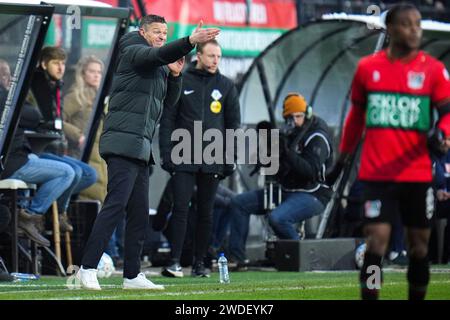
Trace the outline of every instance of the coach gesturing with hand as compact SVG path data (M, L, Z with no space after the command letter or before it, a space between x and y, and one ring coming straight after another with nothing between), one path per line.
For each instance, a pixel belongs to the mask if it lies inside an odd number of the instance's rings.
M95 222L82 259L82 266L77 276L83 288L95 290L101 289L97 280L97 272L96 267L118 222L126 216L124 271L124 289L165 289L160 285L155 285L140 272L140 256L145 238L145 232L148 221L149 201L148 197L149 187L149 166L153 164L152 149L152 139L165 102L169 104L176 103L180 95L181 85L180 73L184 63L183 57L197 45L215 38L220 30L213 28L202 28L202 21L190 36L165 44L167 37L167 25L164 17L149 15L142 18L139 31L130 32L122 37L119 43L119 54L113 79L109 104L109 110L106 116L100 142L100 153L107 163L108 169L108 192L103 206Z

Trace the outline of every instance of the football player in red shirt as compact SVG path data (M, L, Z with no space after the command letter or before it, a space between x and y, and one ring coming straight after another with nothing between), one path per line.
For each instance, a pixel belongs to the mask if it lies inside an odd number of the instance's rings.
M367 239L367 249L360 277L362 299L377 299L382 280L381 265L389 243L392 221L399 214L406 229L409 263L407 275L410 299L424 299L429 280L428 245L430 234L430 222L434 208L433 192L431 187L432 175L432 165L429 152L430 132L434 132L433 137L438 147L443 143L443 138L450 135L450 84L448 72L442 63L419 49L422 36L420 12L413 6L408 4L399 4L390 9L386 17L386 25L389 43L387 48L363 59L359 63L352 83L351 108L346 120L340 148L340 159L338 163L344 163L355 150L362 135L365 131L359 174L359 179L364 182L365 232ZM433 130L432 109L438 110L439 120Z

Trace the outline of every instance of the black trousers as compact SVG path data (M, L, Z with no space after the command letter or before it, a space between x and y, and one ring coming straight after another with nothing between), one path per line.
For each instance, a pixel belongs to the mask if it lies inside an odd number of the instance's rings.
M82 260L82 265L86 268L96 268L101 257L107 246L113 232L121 219L126 216L126 220L124 246L124 270L123 274L125 278L131 279L136 277L140 271L140 258L146 235L146 231L149 221L149 184L150 166L142 162L136 161L122 157L118 157L114 156L107 159L108 178L107 193L103 206L97 217L85 248Z
M219 180L214 174L182 172L177 172L172 178L172 184L174 195L174 203L171 220L171 226L173 234L171 245L171 257L174 262L179 262L180 260L186 234L189 206L194 190L195 184L197 187L197 220L195 224L194 251L194 257L195 261L202 261L206 254L209 245L212 228L212 211Z
M442 260L443 258L443 263L448 262L446 263L450 263L450 200L445 200L447 201L439 201L437 202L436 211L436 215L437 217L442 219L446 218L447 222L444 232L444 242L443 255Z
M2 204L0 204L0 233L7 229L8 226L11 218L11 214L9 208L6 206Z

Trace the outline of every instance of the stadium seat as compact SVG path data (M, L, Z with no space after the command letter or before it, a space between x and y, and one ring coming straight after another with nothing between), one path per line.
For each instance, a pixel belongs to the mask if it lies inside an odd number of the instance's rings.
M32 184L28 184L21 180L15 179L5 179L0 181L0 194L2 194L2 200L6 202L10 209L11 213L11 244L12 272L18 272L18 258L19 254L18 231L18 207L17 203L20 198L23 198L19 193L20 190L24 191L28 190L32 191L36 190L36 185ZM32 263L33 272L37 272L37 264L36 253L37 251L35 243L32 243L31 250L31 256L27 256Z

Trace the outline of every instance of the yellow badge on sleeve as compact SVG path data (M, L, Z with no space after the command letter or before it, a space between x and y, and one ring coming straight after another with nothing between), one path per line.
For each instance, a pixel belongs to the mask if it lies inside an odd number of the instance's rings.
M222 106L220 102L216 100L211 103L210 108L213 113L219 113L221 110Z

